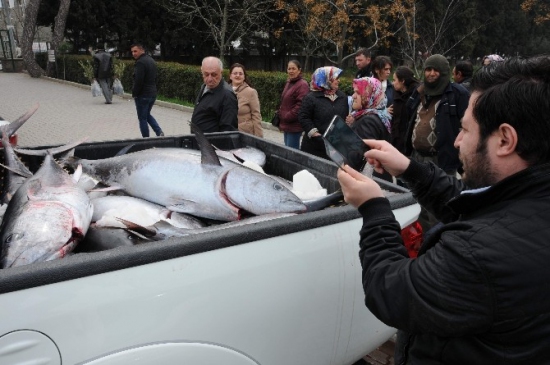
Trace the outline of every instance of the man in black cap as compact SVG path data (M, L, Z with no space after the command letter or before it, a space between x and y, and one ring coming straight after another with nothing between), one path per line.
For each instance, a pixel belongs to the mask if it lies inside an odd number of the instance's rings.
M424 81L413 93L407 102L407 106L411 117L407 131L406 150L406 155L417 162L431 162L445 171L448 175L455 176L457 172L462 170L457 150L454 146L454 142L460 131L461 121L469 102L469 91L461 85L450 81L450 67L446 58L438 53L427 58L424 65ZM426 210L422 208L419 219L425 232L435 225L438 221L433 215Z
M107 52L105 52L103 44L97 44L97 52L93 55L94 67L94 77L98 82L101 88L106 101L105 100L105 104L111 104L112 102L111 80L113 72L113 67L111 55Z

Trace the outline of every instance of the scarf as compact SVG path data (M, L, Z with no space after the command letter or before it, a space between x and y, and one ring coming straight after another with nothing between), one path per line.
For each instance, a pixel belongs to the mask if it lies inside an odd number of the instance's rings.
M387 101L386 96L381 83L378 79L371 77L363 77L365 78L353 79L353 85L354 91L361 97L361 109L356 111L352 114L355 120L356 120L363 115L374 114L380 118L387 130L391 133L391 116L387 110L386 105Z
M445 89L450 82L450 67L448 62L446 58L438 53L427 58L424 65L424 71L428 68L432 68L438 71L440 74L439 78L434 83L428 83L424 82L426 95L431 96L435 96L442 95Z
M338 68L330 66L327 66L316 69L312 76L310 90L315 91L323 91L325 96L329 98L332 102L337 98L336 93L337 90L331 88L328 82L331 82L338 78L342 72L342 70Z

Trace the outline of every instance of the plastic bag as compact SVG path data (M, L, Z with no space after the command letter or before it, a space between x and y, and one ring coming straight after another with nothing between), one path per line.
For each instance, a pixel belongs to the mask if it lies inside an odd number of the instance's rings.
M91 85L92 96L95 97L100 96L102 95L102 91L100 86L98 82L95 80L94 80Z
M116 95L122 95L124 94L124 90L121 81L117 78L115 78L113 84L113 93Z

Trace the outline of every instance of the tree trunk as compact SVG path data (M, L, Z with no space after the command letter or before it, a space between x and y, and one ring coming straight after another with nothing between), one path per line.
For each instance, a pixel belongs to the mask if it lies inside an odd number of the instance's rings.
M55 24L53 33L52 38L51 48L57 56L59 46L63 40L65 30L66 22L69 11L71 0L60 0L60 4L57 15L55 18ZM48 76L55 76L56 72L55 66L55 62L48 62L47 71Z
M29 0L26 5L25 14L25 19L23 29L23 34L21 38L21 48L23 61L27 70L31 76L36 78L41 76L44 74L44 70L39 66L34 57L34 54L32 49L39 7L41 0Z

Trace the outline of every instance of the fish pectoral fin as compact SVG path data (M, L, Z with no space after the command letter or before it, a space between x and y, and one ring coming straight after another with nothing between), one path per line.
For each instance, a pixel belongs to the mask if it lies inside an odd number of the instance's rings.
M17 174L23 177L28 178L32 176L33 176L33 174L27 171L23 171L19 169L10 167L0 163L0 166Z
M90 190L88 191L91 192L105 192L123 190L123 189L121 186L117 185L110 185L112 186L100 187L97 186Z

